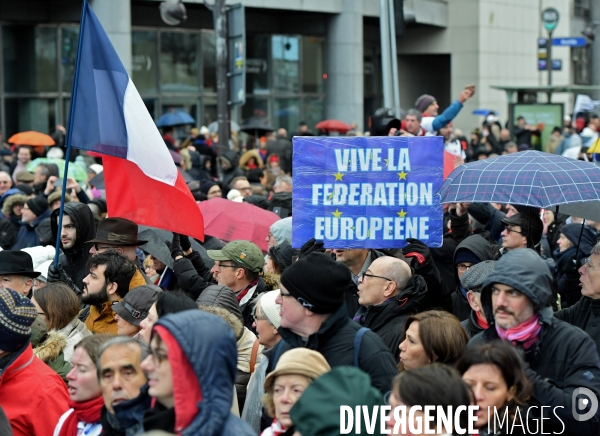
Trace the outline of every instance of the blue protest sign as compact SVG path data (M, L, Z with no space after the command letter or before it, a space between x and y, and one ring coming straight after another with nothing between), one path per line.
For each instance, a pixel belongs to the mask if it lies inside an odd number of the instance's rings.
M293 137L293 223L292 246L300 247L311 238L323 240L326 248L400 248L406 245L406 238L416 238L433 247L441 247L443 235L443 208L434 194L443 182L444 145L443 137Z

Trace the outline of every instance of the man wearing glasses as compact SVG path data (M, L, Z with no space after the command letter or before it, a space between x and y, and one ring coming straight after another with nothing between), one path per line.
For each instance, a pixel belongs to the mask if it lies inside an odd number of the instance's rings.
M588 333L595 342L598 351L600 354L600 242L593 247L590 257L582 260L582 265L579 269L581 291L582 297L577 303L570 307L562 310L555 313L555 317L578 327Z
M501 233L502 239L502 247L498 257L508 251L518 248L532 248L539 252L539 245L543 230L543 224L538 213L533 212L521 212L503 219L502 223L506 226L504 231Z
M343 263L337 262L326 254L313 252L294 263L284 271L281 277L280 295L276 298L275 303L280 305L281 325L278 331L285 342L282 346L279 356L273 356L274 367L280 355L292 348L304 347L318 351L323 355L331 367L340 366L357 366L370 375L372 385L384 393L389 391L393 377L397 374L396 362L391 352L378 335L370 330L359 332L362 327L348 318L348 313L344 300L344 294L352 283L350 271Z
M207 255L216 262L210 271L218 284L229 287L235 294L243 315L244 325L254 333L251 301L259 295L269 290L267 285L259 275L264 265L264 258L261 249L250 241L237 240L228 243L220 250L208 250Z

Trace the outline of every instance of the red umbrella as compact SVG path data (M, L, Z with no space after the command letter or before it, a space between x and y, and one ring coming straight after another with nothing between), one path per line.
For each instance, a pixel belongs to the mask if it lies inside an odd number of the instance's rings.
M338 120L325 120L320 122L315 126L317 130L324 130L329 132L336 131L341 133L345 133L352 129L348 124Z
M274 222L280 219L278 215L270 211L265 210L251 204L243 202L237 202L216 197L209 200L198 203L204 219L205 233L228 242L239 239L252 241L264 252L268 251L268 244L266 240L269 233L270 227Z

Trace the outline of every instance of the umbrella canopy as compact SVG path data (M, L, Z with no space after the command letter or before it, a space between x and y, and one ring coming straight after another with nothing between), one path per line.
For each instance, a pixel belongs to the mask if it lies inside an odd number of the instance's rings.
M172 268L173 264L173 260L170 254L170 250L166 244L166 242L171 242L173 237L173 233L169 231L148 226L138 225L138 239L147 241L147 243L140 246L141 249L154 256L166 265ZM206 250L201 244L191 237L190 240L192 249L199 253L205 265L210 269L214 265L214 261L208 257Z
M270 124L269 120L267 118L254 116L246 120L246 122L240 127L240 131L252 134L255 134L256 137L258 134L263 135L267 132L271 132L275 130Z
M492 112L496 112L495 111L483 108L479 108L481 109L477 109L472 112L473 115L487 116L488 115Z
M544 208L560 205L592 201L600 201L600 168L591 163L570 159L562 156L531 150L469 163L456 168L448 177L436 193L440 198L440 203L467 202L485 202L508 203Z
M330 132L334 131L342 133L348 132L352 128L347 124L338 120L325 120L318 123L315 127L318 130L324 130Z
M38 165L43 163L48 164L54 164L58 166L60 178L64 173L65 159L36 158L27 165L27 171L33 172ZM74 179L79 182L87 182L87 173L85 169L75 163L71 163L68 167L68 176Z
M218 122L214 121L207 126L209 133L217 133L218 131ZM240 126L234 121L230 121L230 128L232 131L239 132L240 130Z
M8 140L9 143L14 144L36 146L52 146L56 144L54 140L49 135L42 133L34 131L24 131L11 136Z
M239 239L248 240L254 243L265 253L268 249L268 244L266 240L271 225L280 218L277 214L260 208L251 204L243 202L239 203L221 198L215 198L198 203L203 216L205 225L205 233L212 235L228 242Z
M560 212L569 215L597 222L600 222L600 201L590 201L586 202L573 203L562 205L558 205L556 213Z
M171 127L189 124L195 124L195 120L190 115L186 113L181 111L175 112L169 112L162 115L159 119L156 124L159 128L167 127Z

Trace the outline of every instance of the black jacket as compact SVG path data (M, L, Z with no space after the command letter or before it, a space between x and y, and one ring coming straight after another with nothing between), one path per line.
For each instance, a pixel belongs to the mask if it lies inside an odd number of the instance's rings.
M175 261L173 267L180 288L191 298L195 301L205 288L212 284L217 284L213 278L209 268L205 264L198 251L193 251L189 255Z
M83 290L83 279L89 274L85 267L90 256L89 251L94 243L85 243L95 238L96 232L96 224L94 220L93 214L88 206L82 203L72 202L64 205L64 214L69 216L76 228L76 240L74 246L69 249L63 249L63 253L59 256L59 262L67 274L78 288ZM53 239L56 240L58 228L58 221L59 209L56 209L51 216L51 226Z
M290 173L292 165L292 143L286 138L282 136L277 135L276 139L269 140L266 145L267 153L267 158L272 155L276 155L279 157L280 167L285 173Z
M354 366L354 341L360 326L348 318L347 309L344 304L324 322L318 332L311 335L305 340L291 331L281 327L277 329L285 342L278 356L273 356L278 359L286 351L293 348L305 347L320 352L325 358L331 367L344 366ZM398 371L396 365L395 359L379 336L368 330L362 339L359 355L359 367L370 375L372 385L383 393L390 391L392 380ZM278 362L274 358L273 367Z
M596 349L600 355L600 299L593 299L583 296L577 303L570 307L554 313L554 316L559 319L577 327L585 331L593 339L596 344Z
M427 292L427 287L424 279L418 275L413 275L404 289L399 294L382 304L369 306L366 310L366 312L356 319L359 324L370 329L374 332L378 334L397 360L399 359L399 346L403 339L404 335L404 323L407 317L422 311L422 302L426 296Z
M453 256L457 246L457 242L455 241L451 232L446 232L443 236L442 246L438 248L430 248L431 254L440 273L441 278L448 288L449 289L455 289L457 285L456 270L453 261Z
M476 335L485 330L477 324L475 312L472 310L468 318L461 322L461 324L467 333L470 339Z
M541 405L550 406L544 431L561 433L564 425L564 435L591 435L600 433L600 413L586 421L577 421L573 416L573 394L576 389L582 387L589 389L600 399L600 359L591 338L581 330L554 317L550 305L552 297L551 285L552 277L545 263L537 253L529 249L516 249L509 252L496 263L494 271L488 278L482 291L481 300L490 327L470 340L469 346L486 341L498 339L494 321L491 293L492 284L501 283L516 289L531 300L542 324L542 329L538 341L526 351L517 346L522 352L527 365L526 374L531 383L534 399Z
M453 263L456 264L456 255L460 249L464 249L468 250L474 254L480 261L491 260L493 256L491 247L488 241L481 236L477 235L472 235L463 240L457 247L454 253ZM458 272L455 267L455 272L458 283L455 291L452 295L452 312L461 322L469 318L472 310L467 300L460 291L460 282L458 279Z

